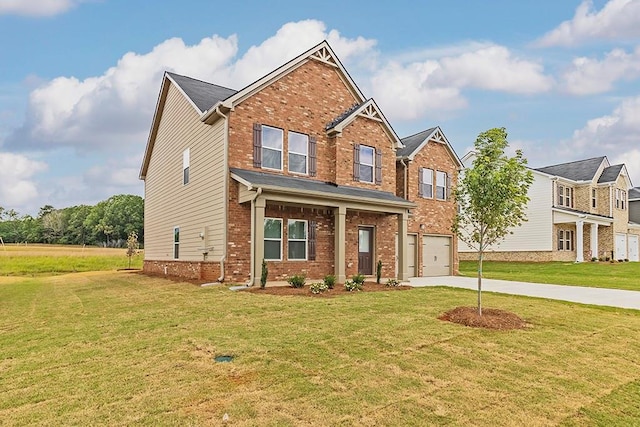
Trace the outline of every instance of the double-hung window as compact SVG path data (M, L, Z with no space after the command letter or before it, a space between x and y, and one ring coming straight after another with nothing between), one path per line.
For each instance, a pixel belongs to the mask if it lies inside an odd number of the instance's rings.
M262 168L278 170L282 170L283 148L283 130L278 128L262 125L261 134L262 138L261 143L262 152L261 153L261 164Z
M307 221L303 220L298 220L288 219L288 260L307 260Z
M573 188L566 186L562 185L558 185L558 205L570 208L574 207L573 206Z
M179 256L179 247L180 239L179 237L180 231L179 227L174 227L173 232L173 258L178 260Z
M276 260L280 261L282 258L282 219L272 218L265 218L264 223L264 260Z
M190 175L190 149L188 148L183 151L183 185L185 185L189 183Z
M373 183L374 181L375 154L375 149L368 146L360 145L359 173L359 177L361 182L366 182Z
M573 251L573 242L574 232L571 230L558 230L558 251Z
M618 189L616 189L615 192L615 205L617 209L625 210L626 200L626 191Z
M308 160L309 138L307 135L290 131L288 133L288 168L290 172L302 174L308 174Z
M591 200L592 208L597 208L597 191L594 187L594 189L591 189Z
M447 180L447 172L436 171L436 199L441 200L446 200L447 196L446 192Z
M433 198L433 170L428 168L420 168L419 193L421 197L428 198Z

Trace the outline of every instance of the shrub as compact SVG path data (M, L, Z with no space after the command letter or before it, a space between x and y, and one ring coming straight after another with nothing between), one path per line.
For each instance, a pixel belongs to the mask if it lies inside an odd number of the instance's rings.
M300 288L304 287L305 282L306 278L305 275L295 275L288 278L287 281L293 288Z
M329 289L333 289L335 285L336 279L337 278L333 275L326 275L323 280L323 282L327 287Z
M624 261L625 262L629 262L629 259L625 258Z
M389 279L388 281L387 279L386 286L389 287L395 287L400 286L400 282L396 279Z
M380 259L377 263L376 268L376 283L379 284L380 284L381 277L382 271L382 262Z
M360 285L363 285L365 280L365 276L361 274L353 275L351 281Z
M599 260L601 262L605 261L606 260L602 257L600 257Z
M607 257L605 257L605 261L608 262L610 261L610 259L607 255Z
M268 268L265 260L263 259L262 263L261 278L260 277L261 288L265 288L267 280L268 272Z
M313 283L310 285L310 289L311 293L316 294L322 293L328 290L329 288L327 284L323 282L315 282L317 283Z
M363 287L362 283L357 282L353 280L347 280L345 283L345 288L348 292L361 291Z
M591 261L594 262L598 261L598 258L594 257L593 258L592 256Z

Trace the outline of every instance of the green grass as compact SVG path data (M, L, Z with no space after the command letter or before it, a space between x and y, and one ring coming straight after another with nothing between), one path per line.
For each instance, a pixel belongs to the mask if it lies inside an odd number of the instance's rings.
M123 272L105 272L16 279L0 284L0 425L219 425L226 412L233 426L351 425L608 425L633 425L640 417L640 340L640 312L492 294L485 294L485 306L505 309L517 313L532 325L526 330L502 332L468 328L436 320L439 314L458 305L474 305L476 294L472 291L424 287L407 291L359 293L338 298L288 297L230 291L221 285L206 288ZM232 363L214 363L213 356L230 353L236 357Z
M483 266L483 277L492 279L511 280L527 282L606 288L640 291L640 263L636 262L612 263L603 262L567 263L559 262L537 263L484 261ZM477 261L460 261L460 273L466 276L476 277L477 273Z

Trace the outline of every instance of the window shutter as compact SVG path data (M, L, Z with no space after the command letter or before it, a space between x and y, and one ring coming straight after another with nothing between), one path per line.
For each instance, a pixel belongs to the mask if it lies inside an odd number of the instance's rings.
M446 200L450 200L451 196L451 178L447 172L446 177L446 194L445 198Z
M375 181L376 185L381 185L382 183L382 152L377 147L376 150L376 155L375 176Z
M423 187L424 183L423 177L424 173L424 168L420 167L419 169L419 173L418 184L419 182L418 191L418 195L421 197L425 196L424 195Z
M262 152L261 147L262 149L261 142L261 134L262 128L260 123L254 123L253 128L253 166L257 168L261 167L261 157Z
M309 175L313 177L317 175L317 153L316 151L317 147L316 138L310 135L309 140Z
M308 221L308 261L316 261L316 237L317 221Z
M359 161L360 153L360 145L358 144L354 144L354 151L353 156L354 154L353 167L353 180L355 181L359 181L360 179L359 173L360 171L360 165Z

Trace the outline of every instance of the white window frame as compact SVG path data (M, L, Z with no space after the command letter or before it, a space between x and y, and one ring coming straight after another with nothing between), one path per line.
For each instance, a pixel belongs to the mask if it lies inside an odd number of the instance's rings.
M627 192L623 190L622 191L622 210L626 210L627 204L626 199L627 201Z
M425 198L430 199L434 198L435 193L434 190L434 170L429 168L423 168L422 171L423 174L422 179L422 186L423 184L422 193L422 197ZM429 194L424 190L429 189Z
M364 145L360 145L359 148L360 153L359 154L359 169L360 167L359 176L359 182L371 183L371 184L375 183L375 173L376 151L375 149L376 148ZM371 164L363 162L363 149L371 150L372 154L372 160ZM371 181L367 181L363 179L362 174L362 167L371 167Z
M300 219L288 219L287 236L287 259L291 261L306 261L308 258L308 221ZM290 242L304 242L305 254L305 258L291 258L289 252L289 248ZM289 224L297 222L302 222L304 225L304 239L294 239L290 237L289 232Z
M264 237L264 241L277 241L279 242L279 249L280 257L276 259L277 258L266 258L266 251L264 251L264 242L263 243L263 253L265 261L282 261L283 253L283 247L282 243L283 237L283 218L264 217L265 225L267 220L272 220L279 221L280 225L280 238L272 238ZM263 233L264 231L264 223L263 225Z
M264 125L260 125L262 126L261 135L261 141L260 141L262 153L261 154L261 168L263 169L283 171L284 143L284 130L280 128ZM281 136L280 143L281 141L281 148L276 148L265 146L265 138L264 140L265 129L275 130L280 132ZM274 168L268 167L264 165L265 161L264 150L276 151L280 152L280 163L279 168Z
M447 200L447 173L442 171L436 171L436 177L435 196L436 200ZM438 197L438 189L442 187L442 191L443 197ZM443 180L442 185L441 187L439 184L439 179L441 176Z
M563 206L569 208L573 208L573 188L562 184L558 184L558 205Z
M591 189L592 208L595 209L597 208L597 190L594 188Z
M574 234L573 230L569 230L560 229L558 232L558 251L568 251L570 252L574 250L574 246L573 242Z
M309 136L303 133L292 131L288 131L287 137L288 139L288 166L289 172L294 174L305 175L309 175ZM305 137L306 141L305 146L305 152L303 153L297 152L292 150L291 145L291 135L293 134ZM291 154L305 157L305 171L303 172L295 171L291 169Z
M181 227L177 226L173 228L173 259L179 259L179 252L180 240L179 236L180 232L180 228Z
M183 152L183 185L187 185L190 181L190 148L186 148Z

